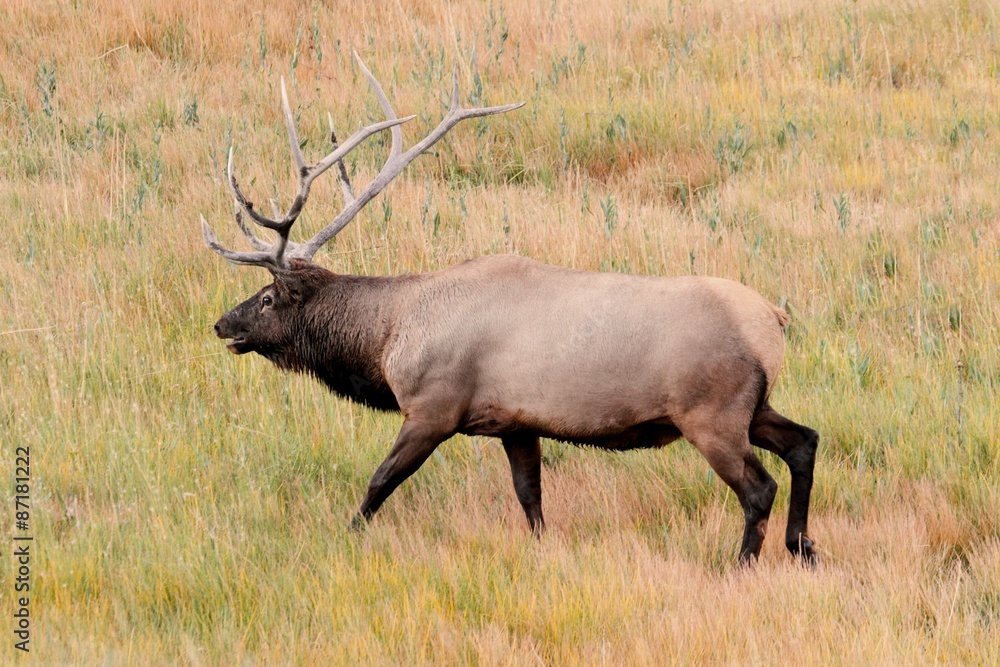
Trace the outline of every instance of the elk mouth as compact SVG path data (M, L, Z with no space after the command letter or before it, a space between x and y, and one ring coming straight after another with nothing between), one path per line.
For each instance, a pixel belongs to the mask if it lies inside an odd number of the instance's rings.
M225 345L227 349L234 354L240 355L251 351L251 347L244 337L238 337L233 339Z

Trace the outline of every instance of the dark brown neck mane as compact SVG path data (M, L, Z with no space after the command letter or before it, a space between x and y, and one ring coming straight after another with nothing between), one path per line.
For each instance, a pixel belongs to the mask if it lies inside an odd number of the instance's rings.
M393 296L398 286L409 277L370 277L334 274L319 267L309 267L314 273L309 280L318 283L289 322L291 347L269 357L278 366L290 370L312 374L338 395L380 410L399 411L398 402L382 376L381 364L384 347L391 333L388 323L394 319L388 315L394 304Z

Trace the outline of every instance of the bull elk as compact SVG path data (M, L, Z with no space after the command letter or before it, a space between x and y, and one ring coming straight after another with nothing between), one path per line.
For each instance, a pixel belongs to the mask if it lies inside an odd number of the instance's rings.
M480 257L438 272L390 277L337 275L311 262L313 255L409 164L463 120L511 111L521 104L469 109L460 107L456 69L450 110L435 129L404 153L400 125L414 116L398 119L378 82L358 57L359 64L387 119L361 129L338 146L315 165L305 163L283 81L281 90L285 124L299 182L298 192L284 217L267 218L244 196L233 174L233 152L229 152L228 183L236 205L236 222L255 250L241 253L224 248L202 217L206 245L232 263L266 267L274 281L219 319L214 330L234 354L257 352L282 369L311 373L333 392L376 409L401 412L405 419L390 453L374 473L352 526L363 526L402 482L415 472L441 443L457 433L498 437L510 462L515 492L534 534L543 531L540 477L540 437L613 450L659 448L683 436L697 448L738 497L746 518L739 558L742 563L758 557L777 486L750 446L775 452L791 469L791 491L786 543L792 554L813 563L814 547L807 535L807 516L818 435L781 415L767 401L782 363L787 313L742 284L718 278L633 276L572 270L509 255ZM314 179L336 164L347 205L327 226L306 243L289 242L289 232L306 202ZM355 198L342 159L368 136L389 129L392 147L381 171ZM256 237L243 217L278 234L273 245Z

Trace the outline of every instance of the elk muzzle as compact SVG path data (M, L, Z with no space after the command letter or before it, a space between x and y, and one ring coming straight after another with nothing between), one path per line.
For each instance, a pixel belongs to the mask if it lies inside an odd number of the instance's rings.
M236 330L231 318L231 313L228 313L220 318L214 325L214 330L217 336L222 339L232 339L226 346L229 351L235 354L244 354L252 350L252 348L247 341L242 332Z

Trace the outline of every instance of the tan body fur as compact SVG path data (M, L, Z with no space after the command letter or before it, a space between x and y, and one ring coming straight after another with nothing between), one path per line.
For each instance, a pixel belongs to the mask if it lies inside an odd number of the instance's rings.
M609 447L659 446L673 437L636 443L622 441L622 432L643 424L683 427L689 413L706 410L709 402L724 410L740 396L758 366L764 372L768 394L780 367L784 348L781 324L787 316L748 287L727 280L692 277L661 278L578 271L542 264L517 256L489 256L420 277L399 291L395 328L385 348L382 363L384 376L406 416L433 403L437 419L452 420L455 431L492 436L520 430L576 442L591 442ZM760 396L752 395L752 403L742 406L747 425Z

